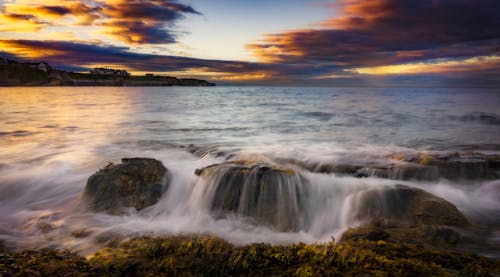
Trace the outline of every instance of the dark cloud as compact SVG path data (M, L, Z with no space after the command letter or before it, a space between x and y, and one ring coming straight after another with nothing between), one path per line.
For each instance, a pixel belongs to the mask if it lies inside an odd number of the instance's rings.
M4 48L0 51L0 55L11 59L24 60L48 61L52 65L63 70L78 71L85 71L97 64L124 67L133 71L162 72L189 72L196 71L208 73L210 75L190 75L193 77L208 78L220 83L259 84L268 85L272 84L311 85L339 85L344 86L361 85L381 85L385 84L398 85L417 85L421 86L448 85L498 86L500 78L500 71L487 67L475 67L452 74L423 74L412 76L363 76L359 74L345 72L343 67L327 63L319 64L314 62L294 63L262 63L233 61L211 60L174 56L137 53L130 51L128 47L122 47L71 42L55 41L21 40L0 40L0 44ZM7 49L21 50L24 56L17 55ZM336 75L334 79L322 77L326 75ZM224 74L225 78L218 78L217 73ZM37 58L27 58L33 52ZM252 76L258 76L253 80Z
M62 16L69 14L73 11L69 8L61 6L39 6L38 9L46 13L51 14Z
M106 46L74 42L54 41L24 40L0 40L0 45L6 46L7 48L20 49L25 53L32 51L38 55L41 53L47 53L41 56L36 60L45 60L53 64L62 67L70 65L74 68L85 69L95 64L119 64L136 71L149 71L154 72L177 71L197 69L203 69L214 72L225 72L244 73L262 70L271 70L271 68L259 63L253 63L233 61L210 60L164 55L147 54L130 52L128 47ZM4 50L2 55L8 54L12 57L15 57L15 53L10 53ZM26 57L19 56L15 58L26 60Z
M329 62L346 68L361 66L369 66L421 61L429 59L467 57L498 54L500 38L500 1L492 0L441 0L425 1L403 0L384 0L358 1L348 0L342 2L340 12L341 16L325 22L322 29L300 30L268 35L260 42L248 45L255 55L265 61L293 62L314 61L322 63Z
M171 43L175 42L175 37L169 28L186 13L191 14L202 14L189 6L170 0L159 0L153 1L133 0L131 1L115 1L109 4L102 5L102 13L109 18L102 23L105 28L105 32L125 42L135 44L154 44Z
M172 30L179 19L183 18L185 14L191 14L202 15L191 6L182 4L174 0L154 0L150 1L142 0L93 0L85 1L67 0L56 6L52 5L15 3L6 4L0 13L7 20L16 20L20 21L33 20L40 23L38 28L61 23L62 17L73 16L76 20L76 25L92 25L98 27L100 31L128 44L165 44L175 42L175 34ZM16 31L16 28L1 28L5 31ZM0 25L9 23L0 20Z

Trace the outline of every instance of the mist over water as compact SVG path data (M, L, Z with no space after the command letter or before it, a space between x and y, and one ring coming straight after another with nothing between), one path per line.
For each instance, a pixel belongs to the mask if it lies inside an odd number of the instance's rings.
M279 243L328 241L333 237L338 238L349 227L359 224L354 215L359 197L366 191L401 184L422 188L453 203L470 219L494 230L492 241L500 239L500 180L468 180L400 181L373 177L361 178L338 174L313 173L294 167L306 180L298 182L301 200L300 213L293 205L286 208L302 219L294 231L283 231L234 215L219 218L210 212L210 181L194 174L196 169L230 160L249 160L280 165L281 161L292 159L303 162L383 165L397 162L389 157L395 154L474 152L500 155L500 94L498 90L475 89L381 88L273 88L269 87L163 88L78 88L0 88L0 240L18 247L67 247L88 253L112 239L134 235L166 235L184 233L211 233L235 243L264 242ZM162 161L172 175L170 187L157 204L138 212L131 210L128 214L119 216L90 212L79 198L89 176L110 162L116 162L125 157L151 157ZM83 231L91 234L83 237L74 234Z

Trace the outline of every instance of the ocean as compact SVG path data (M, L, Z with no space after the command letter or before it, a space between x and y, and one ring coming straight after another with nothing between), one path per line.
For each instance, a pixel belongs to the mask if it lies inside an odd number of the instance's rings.
M277 244L296 242L314 243L339 238L344 231L360 223L353 217L355 196L366 190L400 184L423 189L452 203L473 222L488 229L491 236L484 239L486 245L500 245L500 178L485 178L477 172L455 178L437 175L432 178L404 178L397 174L357 176L343 172L322 172L303 168L300 164L360 165L381 168L400 163L395 157L417 155L500 155L500 91L496 89L466 88L393 88L237 87L218 87L30 87L0 88L0 241L21 248L46 247L68 248L88 253L113 239L141 235L172 235L184 233L207 233L221 237L233 243L266 242ZM211 199L202 189L209 185L193 172L197 169L214 164L238 160L252 161L292 167L306 179L307 198L302 208L308 216L294 231L283 231L236 214L215 217L207 204ZM131 210L121 215L92 212L82 204L81 194L89 177L110 162L116 163L127 157L149 157L161 160L172 176L170 186L156 205L140 211ZM88 236L74 236L83 229L89 232ZM498 249L488 255L499 256Z

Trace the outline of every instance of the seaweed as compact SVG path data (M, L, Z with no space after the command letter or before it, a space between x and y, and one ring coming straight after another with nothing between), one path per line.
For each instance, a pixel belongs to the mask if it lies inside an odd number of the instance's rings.
M362 239L337 243L333 241L326 243L309 244L299 243L287 245L275 245L260 243L238 246L216 237L205 235L182 235L162 238L141 237L133 238L115 247L104 248L86 259L68 250L57 251L45 249L15 253L2 249L0 256L0 276L163 276L239 276L243 275L262 276L356 276L360 275L377 276L494 276L500 274L500 261L466 253L457 252L411 244L400 244L383 241L370 241Z

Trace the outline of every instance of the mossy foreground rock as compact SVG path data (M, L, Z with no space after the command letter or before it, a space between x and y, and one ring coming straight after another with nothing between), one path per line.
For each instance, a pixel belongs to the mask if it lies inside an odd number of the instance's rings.
M89 178L83 194L83 199L89 203L91 208L96 211L105 211L114 214L120 213L126 208L132 207L139 210L154 204L159 200L162 194L168 187L167 169L163 165L161 161L147 158L124 158L120 164L111 164L100 170Z
M305 219L303 210L304 200L307 196L307 180L291 169L281 168L270 164L241 162L228 162L209 166L196 170L195 174L200 175L206 183L206 193L212 197L210 207L216 216L223 216L227 213L233 213L250 218L260 224L268 225L282 231L290 231L299 229Z
M242 246L235 246L221 239L208 236L178 236L165 238L136 238L122 244L115 248L106 248L96 253L88 261L71 252L44 250L16 253L0 250L0 276L497 276L500 272L500 261L485 258L470 254L453 252L412 245L387 243L383 241L373 242L364 240L340 243L276 245L258 243Z

